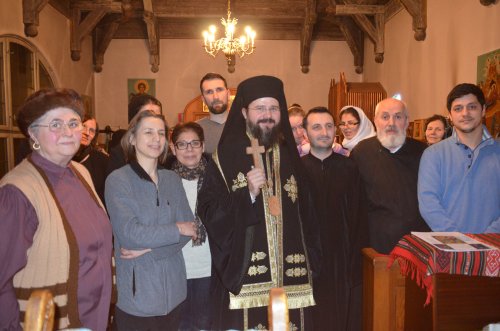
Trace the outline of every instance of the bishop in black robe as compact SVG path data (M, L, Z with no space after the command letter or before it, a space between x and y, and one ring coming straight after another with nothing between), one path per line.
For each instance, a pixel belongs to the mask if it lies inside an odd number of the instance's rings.
M360 175L355 163L347 157L334 153L322 160L311 153L301 158L313 187L313 195L319 223L322 255L320 275L314 285L314 295L317 305L313 308L314 314L314 330L320 330L342 331L349 330L361 330L362 314L362 258L361 249L367 246L366 208Z
M275 77L259 76L248 79L240 84L217 149L207 168L204 182L198 196L198 213L209 235L213 266L215 273L211 290L213 330L269 329L267 314L270 288L283 287L288 297L291 330L311 330L310 307L315 304L313 296L312 283L313 274L317 268L320 254L318 232L314 224L315 218L310 192L304 179L305 174L297 152L287 115L287 108L281 81ZM273 183L274 193L280 203L280 215L272 216L270 208L270 196L263 190L253 203L248 187L246 175L254 165L251 155L246 154L246 149L250 144L251 135L248 131L242 108L247 108L252 101L263 97L272 97L279 101L281 120L281 138L260 156L264 169Z

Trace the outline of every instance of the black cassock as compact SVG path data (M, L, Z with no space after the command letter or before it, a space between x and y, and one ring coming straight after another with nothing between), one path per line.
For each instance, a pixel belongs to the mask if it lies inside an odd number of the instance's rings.
M365 201L359 171L351 159L333 152L328 158L321 160L310 154L303 156L302 160L311 183L319 223L322 255L319 279L314 284L314 294L317 304L313 309L315 330L361 330L362 316L362 263L361 249L367 246L367 233Z
M208 164L204 182L198 196L198 213L207 230L209 238L213 264L213 282L211 290L213 325L213 330L242 329L269 329L267 321L267 306L270 287L284 287L287 293L290 310L291 330L311 330L310 308L313 304L312 275L320 255L317 229L313 225L315 217L310 193L296 181L297 175L290 165L290 157L286 148L281 143L279 148L268 151L271 167L278 161L279 173L274 188L279 187L278 194L281 198L282 216L278 221L270 216L265 194L261 193L253 204L250 197L245 176L253 164L251 156L242 153L250 143L247 138L235 141L233 146L227 147L227 155L232 155L231 166L222 174L216 161L212 161Z
M431 231L421 216L418 208L417 187L419 165L421 156L426 147L424 143L408 138L400 149L394 153L382 146L376 136L362 141L352 150L350 157L357 165L362 178L368 203L369 245L378 252L384 254L389 254L401 237L413 231Z

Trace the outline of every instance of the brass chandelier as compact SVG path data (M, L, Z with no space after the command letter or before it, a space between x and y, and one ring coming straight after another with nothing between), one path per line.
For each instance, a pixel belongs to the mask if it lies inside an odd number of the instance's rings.
M216 29L215 25L210 25L208 31L203 31L204 42L203 46L206 52L215 58L219 51L223 52L227 60L228 68L228 72L233 73L235 70L236 54L241 58L247 54L252 54L255 48L254 43L256 34L254 30L253 31L249 25L245 29L245 35L243 35L238 38L234 38L235 28L238 20L235 18L231 18L230 4L230 0L228 0L227 15L227 19L221 17L221 23L225 28L225 37L216 40Z

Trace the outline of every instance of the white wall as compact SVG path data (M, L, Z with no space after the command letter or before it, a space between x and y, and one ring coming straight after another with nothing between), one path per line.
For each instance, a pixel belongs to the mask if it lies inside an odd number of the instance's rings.
M51 6L47 4L40 13L38 35L33 38L29 38L24 35L24 27L22 15L22 1L2 0L0 3L0 35L10 34L20 36L35 46L43 55L48 62L57 87L67 87L72 88L80 93L93 96L94 91L92 69L92 64L91 41L90 37L86 37L82 44L81 60L77 62L72 61L70 57L70 24L68 20Z
M275 41L257 40L255 53L237 60L235 73L227 73L227 67L224 57L220 54L214 59L201 48L202 42L201 36L199 40L160 40L160 70L156 74L151 72L147 45L144 40L113 40L107 50L104 59L103 72L95 74L95 82L97 117L102 126L108 124L114 129L127 127L127 78L145 78L156 79L156 96L163 103L168 123L172 125L177 124L177 114L182 112L187 103L200 94L198 81L208 72L218 72L227 79L229 87L237 87L239 82L249 77L262 74L273 75L283 80L288 104L299 103L306 109L321 105L328 106L328 92L331 77L337 80L340 72L345 71L348 81L361 81L361 75L355 74L352 56L346 42L313 42L311 49L311 62L309 74L301 73L299 54L300 50L299 41Z
M365 42L365 62L364 81L380 81L390 96L397 92L401 93L409 108L411 120L425 118L435 113L447 115L446 104L446 95L456 84L466 82L476 83L477 56L500 48L500 4L486 7L481 5L479 0L428 0L427 5L427 36L425 41L419 42L414 39L411 16L404 10L400 12L386 24L385 43L385 61L381 64L375 63L372 42Z

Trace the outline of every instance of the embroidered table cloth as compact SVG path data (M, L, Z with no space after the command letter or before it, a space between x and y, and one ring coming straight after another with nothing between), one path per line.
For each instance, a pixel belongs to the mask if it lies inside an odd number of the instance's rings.
M478 251L447 251L441 250L413 235L405 235L390 253L389 267L393 264L396 259L399 262L402 274L407 277L409 276L416 281L418 285L426 289L427 295L426 305L430 302L432 295L432 275L438 273L457 274L462 275L477 276L500 277L500 233L489 233L485 234L465 234L476 240L497 248L492 250Z

